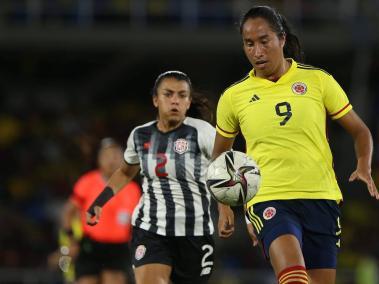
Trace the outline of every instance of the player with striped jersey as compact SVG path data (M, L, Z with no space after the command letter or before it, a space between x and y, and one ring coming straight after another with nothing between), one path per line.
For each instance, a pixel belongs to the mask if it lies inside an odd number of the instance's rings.
M301 60L301 51L298 39L290 30L284 17L269 6L257 6L248 11L242 19L240 27L245 54L254 68L245 78L226 89L219 101L217 108L217 132L213 154L213 158L232 147L236 135L240 130L246 141L247 153L256 160L261 170L262 182L258 193L247 205L247 217L250 221L249 230L255 241L251 224L253 225L265 254L270 260L279 283L314 283L330 284L335 283L337 252L340 245L341 226L338 203L342 200L342 195L336 180L332 162L332 156L326 134L326 117L330 116L351 134L354 140L357 159L357 168L352 174L349 180L361 180L365 182L372 197L379 199L379 195L371 176L372 137L369 130L353 110L345 93L331 75L321 69L299 63L295 60ZM219 204L219 235L228 238L233 232L234 217L230 207Z
M133 230L132 245L133 261L137 283L169 283L170 279L175 283L206 283L212 271L214 244L212 236L214 229L210 214L210 195L205 186L205 174L212 153L215 130L207 121L185 116L193 101L191 81L187 75L178 71L168 71L158 76L153 91L153 104L158 110L158 119L134 128L127 141L127 148L124 154L124 164L113 175L105 188L88 210L87 221L91 224L96 224L99 219L103 205L139 172L143 179L143 194L132 218Z

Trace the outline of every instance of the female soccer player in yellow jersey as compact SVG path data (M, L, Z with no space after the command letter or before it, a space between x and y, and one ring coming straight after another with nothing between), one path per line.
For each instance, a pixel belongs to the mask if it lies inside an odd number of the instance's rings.
M257 6L248 11L242 19L240 27L244 51L253 68L247 76L225 90L219 101L217 109L217 131L213 154L213 159L223 152L230 149L238 132L241 131L246 141L247 151L257 162L261 169L262 183L259 192L247 205L247 217L251 223L249 233L254 228L265 254L270 260L279 283L298 283L329 284L335 282L337 253L341 231L338 204L343 198L337 183L332 165L332 155L327 141L325 125L327 115L338 122L354 138L357 166L349 180L361 180L367 184L368 191L372 197L379 199L379 195L371 176L372 137L369 130L353 110L344 91L330 74L318 68L298 63L301 59L301 50L297 37L292 34L284 17L268 6ZM219 236L228 238L233 232L234 218L233 211L227 206L219 204Z

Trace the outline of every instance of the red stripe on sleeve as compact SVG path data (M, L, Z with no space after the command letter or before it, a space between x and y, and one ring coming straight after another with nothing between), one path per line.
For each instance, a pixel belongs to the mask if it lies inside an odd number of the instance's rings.
M230 132L223 129L218 125L217 126L218 128L224 132L228 134L235 134L239 132L240 131Z
M348 107L350 106L350 103L349 103L342 108L342 109L335 113L330 115L331 117L332 115L332 117L337 115L347 108Z

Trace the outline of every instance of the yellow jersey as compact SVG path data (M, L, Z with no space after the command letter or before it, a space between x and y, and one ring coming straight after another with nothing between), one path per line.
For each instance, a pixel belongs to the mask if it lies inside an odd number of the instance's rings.
M328 114L332 119L340 118L353 109L344 91L331 75L321 69L298 63L292 59L291 67L279 80L275 82L255 76L254 69L245 78L226 89L219 100L217 108L217 130L220 135L229 138L235 137L240 130L246 141L247 154L255 160L260 168L262 180L260 189L255 197L247 203L248 208L255 203L272 200L305 199L316 199L341 200L342 196L334 173L332 156L326 133L326 119Z

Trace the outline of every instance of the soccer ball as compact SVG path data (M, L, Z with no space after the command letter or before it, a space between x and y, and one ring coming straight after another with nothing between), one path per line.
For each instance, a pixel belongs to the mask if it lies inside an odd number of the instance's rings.
M233 206L242 205L246 203L254 197L259 189L261 177L259 169L255 161L244 153L237 151L230 150L223 153L219 156L209 165L207 174L206 183L211 194L217 201L227 205Z

